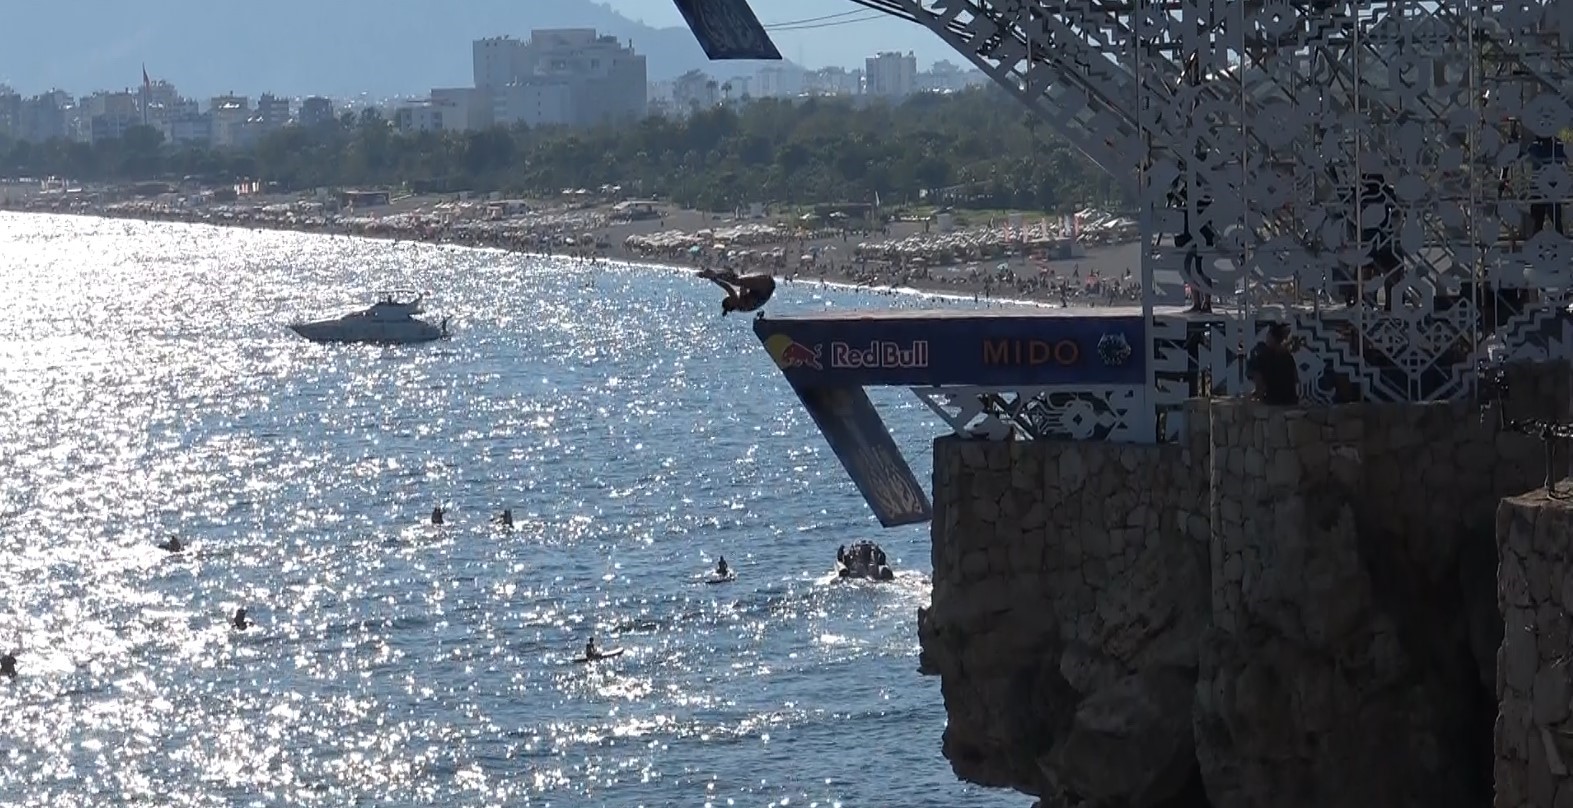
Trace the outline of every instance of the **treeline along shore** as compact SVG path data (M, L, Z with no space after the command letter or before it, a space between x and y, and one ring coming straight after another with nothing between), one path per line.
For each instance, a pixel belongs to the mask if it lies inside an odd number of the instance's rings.
M191 176L256 179L290 192L320 187L405 187L417 192L497 191L525 197L556 193L562 189L617 185L631 195L667 199L684 208L729 210L752 203L791 205L873 201L876 194L892 205L930 200L963 207L1066 213L1086 207L1121 203L1117 185L998 88L980 88L958 93L917 95L898 105L855 105L845 99L763 100L699 111L682 119L652 117L641 122L581 130L513 127L471 132L398 132L374 107L316 126L287 126L264 136L248 149L220 149L164 143L158 130L135 125L122 136L85 143L63 140L36 143L0 138L0 177L67 177L80 182L133 182Z
M1139 256L1116 226L1086 235L1087 250L1051 251L1044 246L1065 239L1062 213L1127 207L1113 182L996 88L950 94L917 96L899 105L855 105L842 99L760 100L695 112L682 120L657 119L587 130L500 128L468 133L399 132L373 108L314 127L290 126L263 136L252 148L219 150L170 144L153 128L131 127L123 137L84 143L56 140L40 143L0 140L0 175L14 180L0 194L7 208L336 233L697 266L722 266L870 286L908 286L956 293L1091 302L1128 296ZM70 178L56 193L30 193L18 179ZM381 196L327 192L345 188L392 189ZM212 193L238 185L256 194Z

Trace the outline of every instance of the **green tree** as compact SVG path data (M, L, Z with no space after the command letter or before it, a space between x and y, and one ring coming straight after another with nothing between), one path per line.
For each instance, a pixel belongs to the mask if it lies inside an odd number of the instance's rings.
M918 95L900 104L860 104L844 98L754 99L749 103L700 109L682 120L655 117L580 130L516 126L461 133L400 132L375 108L342 115L335 125L285 128L267 135L248 150L218 149L161 143L156 132L133 126L121 139L96 142L0 143L0 173L31 176L64 175L83 180L134 180L195 175L225 180L250 176L297 190L323 186L363 184L449 191L463 189L531 194L617 183L633 194L665 197L684 204L727 210L751 202L802 204L852 201L929 199L958 207L1019 208L1061 212L1093 204L1124 204L1118 184L1049 132L1001 90L983 88L945 95Z

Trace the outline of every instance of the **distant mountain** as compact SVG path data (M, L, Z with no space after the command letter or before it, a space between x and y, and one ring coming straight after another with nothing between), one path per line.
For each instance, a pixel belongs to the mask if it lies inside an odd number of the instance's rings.
M668 80L696 67L723 78L754 73L763 62L709 62L691 33L683 27L654 28L634 21L593 0L274 0L254 4L221 0L159 0L150 4L115 0L71 0L67 2L8 2L0 32L0 80L27 95L59 87L75 94L138 87L144 62L152 78L170 80L186 96L204 99L221 93L301 95L318 94L350 99L364 93L374 98L424 93L433 87L468 86L472 83L471 41L503 34L525 39L533 28L587 27L632 42L637 51L646 55L650 81Z

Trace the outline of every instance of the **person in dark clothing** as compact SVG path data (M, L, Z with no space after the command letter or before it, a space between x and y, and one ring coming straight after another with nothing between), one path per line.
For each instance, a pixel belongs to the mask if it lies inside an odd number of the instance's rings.
M750 312L758 310L766 304L775 290L776 284L772 276L765 274L756 274L741 276L730 270L702 270L698 275L717 284L727 291L727 295L722 302L722 316L735 312Z
M1204 271L1204 259L1191 231L1190 215L1187 205L1187 193L1183 185L1178 185L1169 195L1170 203L1184 211L1184 219L1181 231L1174 236L1174 247L1186 250L1185 263L1185 276L1192 288L1191 312L1212 312L1212 297L1208 290L1211 285L1211 280ZM1197 203L1197 214L1205 219L1199 234L1207 248L1215 247L1217 235L1210 222L1205 221L1206 212L1212 202L1211 196L1203 196Z
M1566 146L1558 137L1540 137L1533 140L1526 149L1527 156L1532 167L1536 171L1551 165L1564 165L1567 161ZM1532 237L1544 229L1548 221L1559 234L1563 231L1563 205L1558 201L1549 200L1541 202L1535 202L1530 205L1531 226L1526 237Z
M1247 373L1255 388L1257 397L1264 403L1274 406L1296 406L1299 402L1299 387L1298 370L1293 353L1294 347L1289 338L1288 324L1278 323L1269 327L1265 340L1253 349L1247 364Z
M1368 172L1361 174L1358 195L1354 189L1340 185L1338 200L1350 238L1356 238L1367 249L1360 266L1340 270L1339 295L1346 305L1353 306L1361 299L1360 287L1363 280L1375 276L1382 277L1386 299L1383 304L1385 310L1392 311L1395 288L1403 276L1403 258L1397 242L1397 232L1399 212L1395 190L1381 173ZM1365 296L1365 304L1375 308L1377 301L1373 292Z

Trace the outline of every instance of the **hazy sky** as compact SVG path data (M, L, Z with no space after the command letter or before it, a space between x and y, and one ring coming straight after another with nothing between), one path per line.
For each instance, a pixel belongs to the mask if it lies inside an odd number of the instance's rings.
M935 35L921 26L886 15L845 0L749 0L762 23L773 29L770 36L785 57L812 67L827 65L859 66L863 58L878 50L913 51L922 68L945 58L958 64L965 61ZM685 25L672 0L598 0L626 16L657 27ZM779 28L779 24L809 21Z
M758 64L706 62L671 0L266 0L257 3L244 0L0 0L0 80L29 95L58 87L76 93L137 87L144 64L154 79L167 79L199 99L224 92L387 96L418 94L432 87L467 86L472 79L471 39L503 34L525 37L533 27L607 26L611 11L667 32L645 49L662 61L655 73L678 75L692 63L720 77L752 73ZM929 30L845 0L749 0L785 58L811 68L833 65L856 68L877 51L913 51L922 69L941 59L964 61ZM673 52L672 42L682 42L683 54Z

